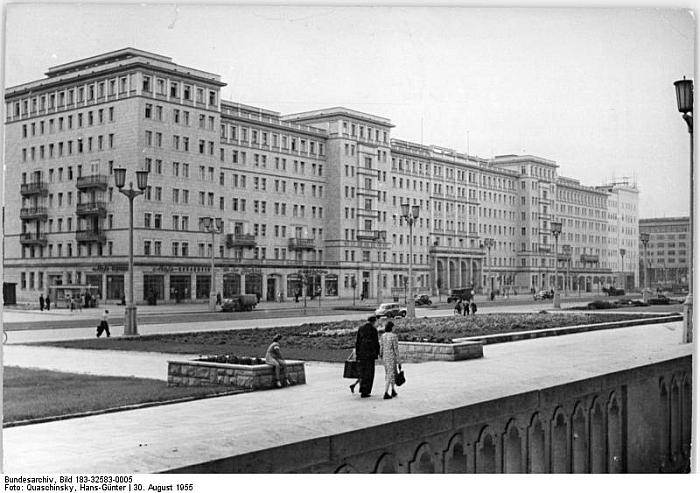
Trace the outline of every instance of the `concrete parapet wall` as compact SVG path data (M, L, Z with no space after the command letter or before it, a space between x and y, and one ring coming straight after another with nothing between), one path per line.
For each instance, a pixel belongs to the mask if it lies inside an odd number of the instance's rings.
M480 336L475 336L460 338L455 338L453 342L459 342L478 341L484 344L492 344L544 337L564 335L601 330L629 327L631 326L682 321L683 315L665 315L652 318L632 320L627 320L580 325L525 331L513 332Z
M436 343L399 341L399 349L402 359L406 361L416 362L425 361L455 361L469 359L479 358L483 357L482 343L479 341L471 341L455 343Z
M276 388L276 382L274 368L269 364L252 365L228 364L199 361L168 361L168 386L204 386L219 385L236 387L254 390ZM287 360L286 373L292 385L306 384L304 362Z
M345 472L374 473L398 472L405 473L566 473L679 472L688 470L690 453L692 388L691 375L692 368L691 355L586 379L375 426L257 451L164 472L201 473L322 473Z

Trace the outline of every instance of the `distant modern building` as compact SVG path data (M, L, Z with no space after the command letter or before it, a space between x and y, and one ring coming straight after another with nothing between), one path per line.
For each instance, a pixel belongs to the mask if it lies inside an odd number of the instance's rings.
M690 252L689 236L690 224L689 217L680 217L650 218L640 219L639 224L640 233L645 232L650 235L647 247L647 259L646 263L649 268L649 284L652 289L662 286L688 286L688 263ZM640 264L644 265L644 251L641 242L639 248L641 253Z
M164 302L207 300L210 289L210 255L216 253L215 290L225 296L242 292L259 294L263 300L293 296L303 290L325 297L397 296L405 294L410 241L413 245L414 272L418 292L474 285L477 290L546 290L554 285L555 264L559 266L558 288L590 291L637 276L637 189L628 183L595 188L558 175L558 164L542 157L509 155L486 159L431 145L422 145L392 138L393 123L387 118L339 107L287 115L220 99L220 90L225 84L217 74L177 65L168 57L128 48L49 68L46 78L6 89L6 219L5 282L16 283L19 301L34 301L52 285L95 285L107 300L127 299L128 200L115 190L113 168L128 167L128 180L135 180L135 170L150 170L146 195L135 200L135 299L142 303L151 293ZM401 214L401 203L408 201L421 209L411 237ZM204 217L223 218L225 231L214 242L201 224ZM557 255L551 224L555 219L564 223ZM623 266L619 250L626 249Z

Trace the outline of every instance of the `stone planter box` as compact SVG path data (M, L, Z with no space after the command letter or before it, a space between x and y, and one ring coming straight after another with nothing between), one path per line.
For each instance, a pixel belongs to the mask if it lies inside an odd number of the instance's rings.
M168 361L168 386L203 386L218 385L235 387L250 390L255 390L277 388L274 369L271 365L265 364L252 365L232 364L197 361ZM287 377L292 385L306 384L304 364L302 361L287 360Z
M472 341L453 343L413 342L407 341L399 341L399 350L402 360L415 362L426 361L454 361L479 358L483 357L482 341Z

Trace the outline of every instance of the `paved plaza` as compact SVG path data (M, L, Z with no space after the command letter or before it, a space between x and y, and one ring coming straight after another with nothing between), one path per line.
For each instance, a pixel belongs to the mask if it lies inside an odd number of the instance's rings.
M491 345L485 347L483 359L454 362L435 362L405 365L407 384L399 389L400 397L390 401L382 400L383 370L378 368L372 399L362 399L350 393L342 374L342 364L307 362L307 384L278 390L257 392L4 429L4 470L8 473L78 473L82 472L143 473L155 472L376 425L575 381L690 354L693 346L681 343L682 322L673 322ZM30 366L65 371L89 371L98 374L145 376L165 379L167 354L69 350L57 348L33 348L17 345L6 347L6 365Z

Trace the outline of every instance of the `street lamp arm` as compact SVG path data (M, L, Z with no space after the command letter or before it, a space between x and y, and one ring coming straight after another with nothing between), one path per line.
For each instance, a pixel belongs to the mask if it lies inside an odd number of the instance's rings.
M128 200L132 200L137 197L145 193L145 192L140 190L134 189L133 188L127 189L119 188L118 191L130 199Z

